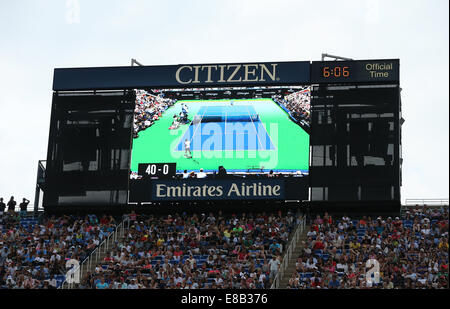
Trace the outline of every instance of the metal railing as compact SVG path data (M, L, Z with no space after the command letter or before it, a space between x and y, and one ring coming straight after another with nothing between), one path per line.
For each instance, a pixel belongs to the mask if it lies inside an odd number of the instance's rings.
M34 204L31 203L27 205L27 211L26 209L27 214L33 214L35 209L34 208ZM16 207L14 209L14 213L18 214L19 213L21 212L20 207L21 206L16 205ZM44 208L41 206L39 206L38 209L38 213L40 213L44 212ZM8 212L8 208L7 209L6 207L5 212Z
M79 282L76 282L76 276L80 280L82 280L85 274L90 272L97 264L104 255L112 249L117 240L123 238L126 229L129 229L130 219L126 218L118 225L115 228L103 241L103 242L96 247L87 258L82 261L75 269L71 270L67 273L65 281L62 284L60 288L63 289L74 289Z
M447 198L445 199L406 199L405 204L403 207L413 207L417 205L418 206L428 206L432 207L437 206L448 206L449 204L449 199Z
M302 215L302 218L298 225L289 245L288 249L287 249L282 262L280 266L272 284L271 289L276 289L280 288L280 283L284 276L290 260L292 257L297 247L300 238L306 226L306 217Z

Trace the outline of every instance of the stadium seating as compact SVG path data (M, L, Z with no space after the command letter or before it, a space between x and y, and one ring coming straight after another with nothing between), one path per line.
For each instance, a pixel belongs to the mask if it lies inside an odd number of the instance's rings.
M288 287L293 289L332 288L448 288L448 207L436 209L424 207L409 211L401 218L363 217L358 220L351 220L347 217L334 220L327 216L323 218L317 217L313 222L307 239L303 244L303 250L296 264L296 271L290 279ZM377 260L379 264L380 279L378 284L374 275L370 275L371 280L367 280L366 276L368 269L366 265L367 260L372 258ZM317 246L324 247L319 250L314 250Z
M282 258L291 234L295 229L298 219L292 214L243 214L226 216L221 214L188 215L184 213L171 216L133 216L123 238L118 241L93 271L88 273L76 287L83 289L107 288L116 289L133 289L150 288L161 289L196 288L266 289L270 287L276 274L271 269ZM293 274L289 281L288 288L294 289L363 288L448 288L448 208L430 209L425 207L410 210L400 217L389 217L333 218L327 215L313 219ZM58 288L65 281L65 262L71 258L82 262L114 228L120 220L105 216L100 219L93 215L84 217L64 216L34 218L5 213L3 217L3 227L0 239L0 287L4 289L17 288ZM373 257L380 263L380 282L371 284L367 282L365 261Z
M32 218L22 217L15 213L3 213L2 218L2 233L0 239L0 288L58 288L65 279L66 269L66 261L70 259L84 260L95 247L114 229L115 221L112 217L104 217L99 220L96 216L92 215L84 217L69 216Z
M280 95L271 97L277 103L297 122L301 122L305 126L309 127L310 119L310 88L306 88L302 90L283 97Z
M157 96L151 94L145 91L141 90L136 90L136 100L135 115L133 127L134 129L133 134L134 138L138 138L138 133L148 128L153 125L155 121L161 117L162 113L175 103L175 101L170 99L166 99L159 95Z
M95 288L103 277L110 288L122 289L127 288L245 288L269 288L275 273L270 272L269 264L282 254L290 233L295 229L296 219L292 214L281 216L272 214L268 215L262 214L254 216L250 214L243 214L239 216L223 217L216 215L189 216L185 214L165 217L138 217L128 231L124 240L120 241L94 272L85 277L79 288Z

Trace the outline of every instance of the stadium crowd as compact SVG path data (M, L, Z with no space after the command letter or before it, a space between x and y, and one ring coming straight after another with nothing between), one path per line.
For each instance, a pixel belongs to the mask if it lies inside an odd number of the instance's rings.
M0 288L29 289L56 288L64 281L66 272L66 262L71 259L83 261L107 235L113 231L115 226L115 218L105 215L99 219L94 215L83 217L70 216L42 217L31 222L27 221L23 212L10 211L0 213L1 218L0 227Z
M133 133L133 137L136 138L139 136L139 132L144 130L152 126L162 115L162 113L175 104L176 100L165 98L163 94L161 93L156 96L156 95L151 94L144 90L136 90L136 104L134 114Z
M310 90L311 89L307 88L302 90L288 95L283 98L280 94L272 97L273 100L287 110L291 116L293 118L299 123L305 124L304 125L309 127L310 119Z
M391 289L404 288L408 289L439 288L448 288L448 207L437 209L422 207L416 207L400 218L364 217L357 220L353 220L346 216L339 220L335 220L327 214L322 219L319 215L314 221L303 245L303 251L296 264L296 271L289 280L289 288L300 289L321 289L325 288L350 289L361 289L376 288ZM371 276L372 280L366 280L366 261L373 258L379 262L379 283Z
M279 268L291 234L301 219L290 212L252 214L248 213L225 215L221 212L205 214L177 214L165 216L138 215L133 212L124 217L129 224L125 230L125 237L117 242L93 271L84 276L77 288L88 289L261 289L270 288ZM298 258L295 271L288 283L289 289L364 289L374 288L393 289L411 289L448 288L448 207L436 208L416 207L407 211L400 217L373 217L351 218L345 215L337 220L328 214L312 218L302 246L302 251ZM17 289L58 288L64 280L67 271L66 262L73 259L82 262L114 229L119 220L105 214L100 218L94 215L80 216L66 215L50 217L43 215L32 222L27 221L26 213L14 210L16 203L12 197L6 205L0 197L0 288ZM379 281L368 281L366 275L369 270L366 263L370 258L379 262ZM21 206L28 203L25 198Z
M116 244L115 248L104 259L93 272L84 277L79 288L116 289L205 289L210 288L257 289L269 288L278 270L283 252L289 237L297 222L297 218L292 214L246 214L226 216L219 212L215 215L211 213L198 215L176 214L174 216L160 217L131 216L131 225L124 240Z

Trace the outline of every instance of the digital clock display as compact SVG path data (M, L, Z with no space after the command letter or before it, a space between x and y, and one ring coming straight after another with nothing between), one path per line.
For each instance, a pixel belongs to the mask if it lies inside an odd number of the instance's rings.
M347 66L337 66L335 67L325 66L322 71L322 75L324 78L333 77L349 77L350 75L350 68Z
M395 82L399 82L399 59L394 59L392 60L372 60L350 61L329 61L313 62L311 69L311 83L348 83Z

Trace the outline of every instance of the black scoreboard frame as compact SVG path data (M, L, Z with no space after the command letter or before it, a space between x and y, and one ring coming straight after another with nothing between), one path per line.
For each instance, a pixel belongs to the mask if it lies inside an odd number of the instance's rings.
M43 206L48 211L75 209L129 209L129 167L131 156L131 127L134 105L133 89L158 89L312 85L311 113L316 122L311 124L311 153L309 189L309 204L318 209L337 209L353 204L355 209L369 209L361 205L372 205L377 209L381 209L383 204L386 210L398 209L400 205L401 167L401 137L400 62L398 59L343 61L319 61L173 65L167 66L72 68L54 69L53 96ZM344 116L341 111L355 104L355 97L342 98L344 93L355 94L373 103L368 109L361 104ZM368 140L367 145L358 148L349 139L349 132L353 134L362 129L368 131L360 135L356 134L358 141ZM357 158L358 164L347 169L343 159L345 155ZM359 113L365 117L373 114L378 116L352 122L345 120ZM317 155L323 148L325 166L315 165ZM324 114L329 126L322 126L314 113ZM380 161L374 165L362 163L361 156L368 157L371 162ZM389 141L389 155L385 154L384 138ZM70 200L65 196L81 196L82 203L79 199ZM339 103L334 104L333 95L341 98ZM377 186L386 186L392 188L390 192L386 188L378 190ZM354 127L354 130L343 130L343 126ZM295 191L295 184L290 183L288 188ZM97 167L91 165L92 161L100 162ZM330 136L334 136L336 143L330 142ZM336 163L328 155L333 152ZM389 130L384 130L387 123L391 126ZM347 193L339 191L354 188ZM99 192L112 192L103 196ZM390 164L379 164L383 160ZM335 132L329 131L334 126Z

